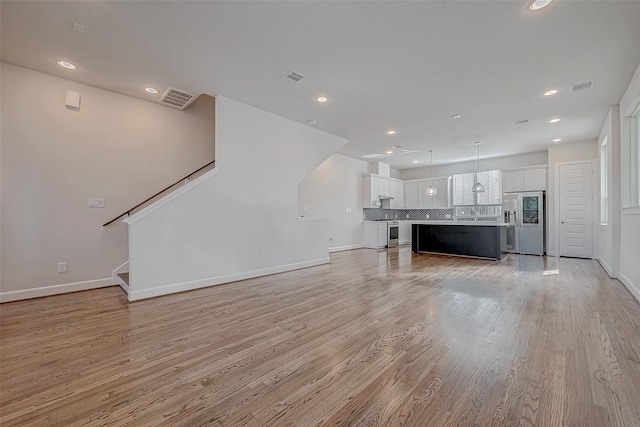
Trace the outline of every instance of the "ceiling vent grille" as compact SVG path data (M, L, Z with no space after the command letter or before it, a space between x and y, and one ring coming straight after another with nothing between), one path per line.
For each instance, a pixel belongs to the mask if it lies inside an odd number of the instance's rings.
M518 119L520 120L516 120L512 121L513 126L514 125L518 125L525 124L530 122L530 119Z
M286 75L281 78L284 81L291 83L297 83L301 81L304 77L304 76L297 72L293 71L291 71Z
M175 88L169 87L160 99L160 102L164 104L169 107L181 110L185 109L196 97L195 95Z
M580 91L584 90L589 89L592 87L594 82L592 81L587 81L589 82L578 83L580 84L575 84L571 86L571 91L574 92Z

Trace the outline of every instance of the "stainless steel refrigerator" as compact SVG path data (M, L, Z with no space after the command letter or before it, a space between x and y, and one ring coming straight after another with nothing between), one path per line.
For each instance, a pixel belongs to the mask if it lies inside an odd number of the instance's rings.
M545 195L543 191L537 191L533 192L525 192L503 193L503 217L504 221L507 225L507 251L517 253L543 255L546 250L545 223Z

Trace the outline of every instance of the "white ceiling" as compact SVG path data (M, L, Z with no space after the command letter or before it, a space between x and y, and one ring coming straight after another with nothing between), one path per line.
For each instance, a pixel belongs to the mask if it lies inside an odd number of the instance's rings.
M412 152L385 157L384 161L399 169L425 165L432 148L435 164L474 159L476 141L482 141L482 158L544 150L558 137L567 142L596 138L610 105L618 103L640 60L640 1L556 1L542 11L529 12L525 1L475 1L371 2L236 2L140 2L136 1L60 2L55 1L1 2L1 56L3 61L147 100L157 100L160 95L148 95L142 88L156 86L162 92L170 86L200 94L223 95L305 124L316 119L315 127L351 140L340 152L353 157L384 152L394 144ZM593 89L571 94L570 85L594 79ZM305 76L297 85L281 81L281 77L293 70ZM58 58L71 61L79 68L74 71L63 70L55 62ZM551 87L561 91L548 99L541 94ZM512 120L530 118L529 124L514 126ZM82 34L73 30L74 21L86 28ZM325 94L330 101L321 105L315 98ZM547 123L552 116L563 119L557 124ZM390 127L398 132L391 137L385 133ZM460 119L450 118L458 112Z

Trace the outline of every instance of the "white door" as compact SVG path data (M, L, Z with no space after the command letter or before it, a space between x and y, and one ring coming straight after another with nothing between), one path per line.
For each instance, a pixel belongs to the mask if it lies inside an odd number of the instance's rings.
M559 237L559 256L566 256L586 258L592 258L593 254L592 197L592 164L590 162L559 166L559 197L560 201L559 208L560 212Z

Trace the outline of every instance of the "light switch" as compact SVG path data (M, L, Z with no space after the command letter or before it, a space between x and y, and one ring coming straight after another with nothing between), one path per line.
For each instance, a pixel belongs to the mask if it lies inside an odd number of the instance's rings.
M89 198L88 201L88 207L95 208L103 208L104 206L104 199L102 198Z

